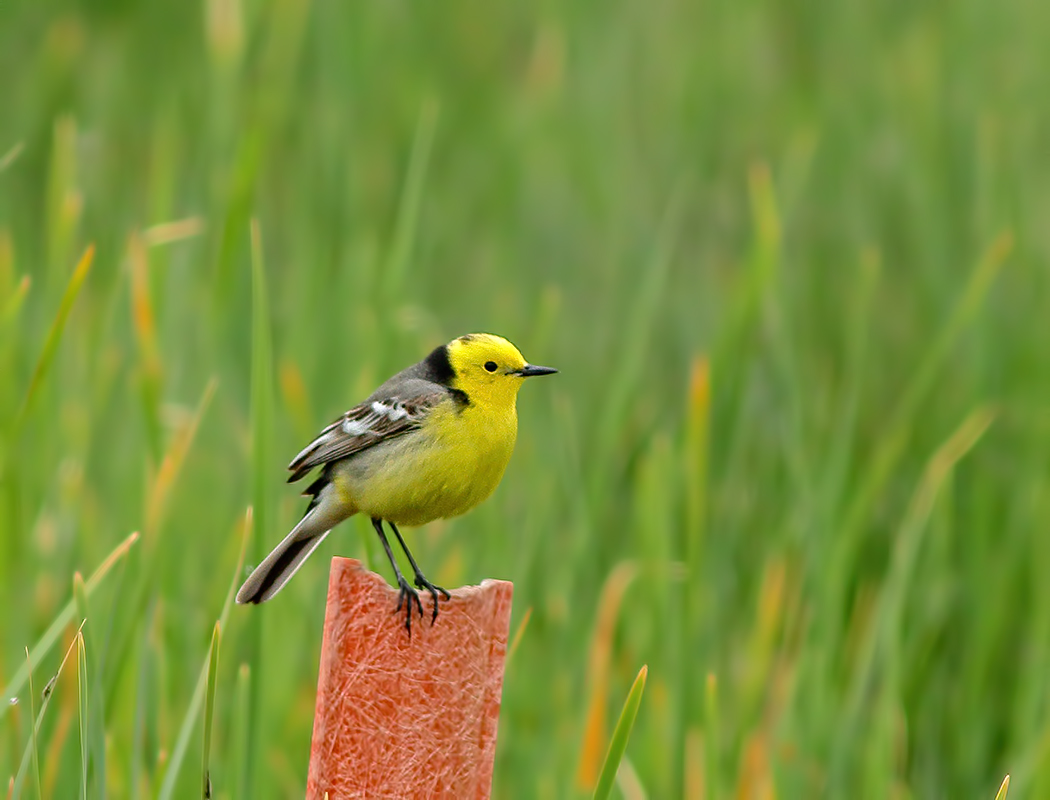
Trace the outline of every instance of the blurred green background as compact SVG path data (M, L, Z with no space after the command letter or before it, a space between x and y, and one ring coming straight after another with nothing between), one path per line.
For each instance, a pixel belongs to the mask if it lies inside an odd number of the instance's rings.
M247 506L255 510L246 561L254 564L293 524L304 506L283 467L312 434L388 375L461 332L496 331L562 374L521 392L519 446L500 490L472 515L409 534L426 574L448 587L496 576L514 581L516 649L507 667L493 793L504 798L586 796L625 693L643 663L650 677L616 791L629 798L988 797L1009 771L1012 797L1050 797L1050 158L1050 57L1045 6L1030 1L878 4L751 2L313 3L289 0L3 2L0 10L0 681L19 702L0 709L0 779L27 796L116 797L200 796L203 707L192 699L237 568ZM380 556L367 523L345 523L272 604L229 610L222 631L209 768L218 798L303 796L329 555ZM32 717L85 615L82 659L74 646L34 738ZM142 534L96 583L85 587L73 574L91 575L133 530ZM25 653L53 624L53 646L39 649L29 690Z

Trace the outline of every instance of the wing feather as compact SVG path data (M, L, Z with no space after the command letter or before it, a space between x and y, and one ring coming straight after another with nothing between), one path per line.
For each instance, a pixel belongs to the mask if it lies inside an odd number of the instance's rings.
M375 446L380 443L418 429L435 406L450 399L447 390L443 389L406 398L394 397L384 399L371 399L350 409L321 431L316 438L293 459L288 468L292 473L287 482L298 481L315 467L334 462Z

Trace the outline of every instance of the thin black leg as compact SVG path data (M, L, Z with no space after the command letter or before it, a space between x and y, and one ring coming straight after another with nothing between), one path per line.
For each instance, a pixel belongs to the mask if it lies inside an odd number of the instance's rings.
M397 527L393 523L387 522L394 533L402 549L409 560L414 572L414 582L416 587L422 589L426 589L431 593L433 600L433 606L432 625L436 620L438 613L438 593L443 594L446 600L450 600L451 596L445 589L432 583L424 576L411 553L407 547Z
M425 614L417 591L411 587L403 575L393 554L387 538L382 526L382 519L372 518L372 524L379 537L392 568L399 588L399 598L395 613L399 612L407 602L405 627L411 637L411 624L413 599L417 607L421 618ZM393 528L400 542L402 537Z

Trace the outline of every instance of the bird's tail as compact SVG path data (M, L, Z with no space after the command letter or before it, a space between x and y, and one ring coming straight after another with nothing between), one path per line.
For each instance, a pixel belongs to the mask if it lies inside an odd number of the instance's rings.
M325 512L321 504L313 503L304 517L255 569L240 588L236 596L236 602L240 604L256 604L269 600L289 581L305 560L318 546L341 519ZM342 519L349 515L339 515Z

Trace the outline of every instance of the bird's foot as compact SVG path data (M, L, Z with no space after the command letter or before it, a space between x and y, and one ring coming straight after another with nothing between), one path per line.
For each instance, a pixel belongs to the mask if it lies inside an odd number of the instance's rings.
M422 573L416 571L415 578L415 586L420 589L426 589L431 593L433 601L432 625L436 622L439 606L439 592L446 600L450 600L451 596L447 590L430 582Z
M399 596L398 603L395 610L395 614L400 612L403 606L405 607L405 625L409 638L411 637L411 622L413 611L413 603L417 607L421 620L424 615L424 613L421 601L418 592L410 586L407 580L400 573L398 576Z

